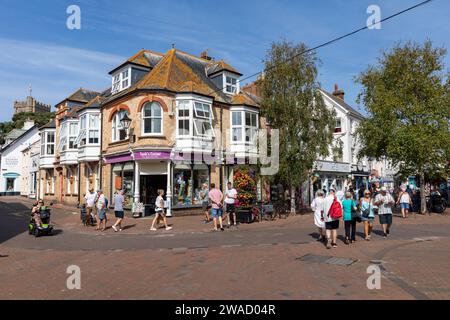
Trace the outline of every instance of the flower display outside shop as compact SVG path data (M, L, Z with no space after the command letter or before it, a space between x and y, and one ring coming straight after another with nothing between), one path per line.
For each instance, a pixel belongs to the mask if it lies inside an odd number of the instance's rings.
M235 172L233 177L234 181L234 185L237 191L237 200L236 205L242 207L250 206L255 203L256 199L256 181L255 174L252 170L242 167L244 168L238 168Z

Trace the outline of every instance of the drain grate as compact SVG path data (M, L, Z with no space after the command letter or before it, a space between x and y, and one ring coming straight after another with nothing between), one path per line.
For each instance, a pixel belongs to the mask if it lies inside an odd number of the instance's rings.
M358 261L357 259L343 258L329 256L325 256L312 254L307 254L301 257L295 259L297 260L306 262L317 263L328 264L332 265L345 266L349 266Z

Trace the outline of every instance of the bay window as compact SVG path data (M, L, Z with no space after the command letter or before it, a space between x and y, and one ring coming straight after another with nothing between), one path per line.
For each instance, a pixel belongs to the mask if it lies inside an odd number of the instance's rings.
M211 104L199 101L185 100L181 100L177 102L177 132L178 136L189 136L210 138L214 137L214 132L212 123L213 117Z
M99 115L90 114L89 117L89 140L88 138L89 144L98 144L99 142Z
M59 152L63 152L66 151L67 147L66 145L67 143L67 123L63 123L61 126L60 131L60 137L59 141L58 150Z
M43 132L41 138L41 156L52 155L54 155L55 151L55 132Z
M78 129L78 124L76 123L69 123L69 132L68 137L69 145L68 149L70 150L77 149L77 145Z
M231 111L231 138L232 142L243 142L252 144L256 143L257 133L259 128L258 123L258 114L254 112L244 111L241 110L237 111Z
M124 140L128 138L128 130L127 130L121 126L120 120L126 115L128 115L128 111L122 110L116 113L113 118L112 125L112 140L113 142L120 141Z
M190 134L190 105L189 101L185 100L183 100L178 102L178 111L177 115L178 119L178 135L181 136L189 136Z
M212 114L211 105L199 102L194 102L194 112L195 110L193 122L196 136L209 137L213 137L214 133L212 127Z
M163 113L162 108L159 103L155 102L145 104L142 110L142 135L155 135L163 133Z

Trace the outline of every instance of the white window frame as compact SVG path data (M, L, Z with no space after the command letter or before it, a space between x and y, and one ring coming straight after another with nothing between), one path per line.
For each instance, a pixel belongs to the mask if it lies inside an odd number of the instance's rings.
M130 87L131 85L131 71L132 73L131 67L127 67L121 69L112 75L112 81L111 94L115 94Z
M85 135L86 134L87 134L86 139L86 144L89 145L99 145L100 143L100 114L89 113L87 119L87 126ZM97 139L97 142L91 142L91 138L93 139ZM95 136L97 137L92 137L91 134L97 135ZM92 123L91 122L92 119L94 119Z
M161 105L157 102L153 101L154 102L146 102L142 108L141 111L141 136L162 136L164 131L163 124L164 126L164 112ZM145 121L147 120L159 120L160 122L160 128L161 128L160 132L145 132ZM151 115L151 110L154 105L156 105L160 110L160 116L157 116ZM145 114L145 110L146 108L150 108L150 116L146 116Z
M214 129L212 121L213 119L212 108L211 104L199 101L194 100L192 104L193 108L193 117L192 121L194 129L193 135L199 137L211 138L215 137ZM202 134L201 132L208 130L203 127L203 125L209 125L209 130L211 134ZM202 125L202 129L203 130L199 131L199 125ZM208 113L208 115L205 114Z
M111 139L112 137L112 142L126 141L129 137L129 129L125 130L126 131L126 135L124 139L120 140L120 131L123 130L122 127L121 122L120 124L121 116L119 115L126 113L129 117L128 111L124 110L120 110L118 111L117 111L113 118L112 123L112 134Z
M61 152L65 152L67 149L67 133L68 135L67 128L68 130L67 122L63 122L61 125L59 133L59 141L57 151L61 153Z
M46 137L45 150L45 155L55 155L56 147L55 149L56 137L56 131L48 131L45 133ZM53 146L53 153L48 153L48 148L49 146ZM49 142L48 136L50 135L51 133L53 136L53 142Z
M334 132L334 133L339 134L341 134L343 132L342 119L343 121L342 117L336 117ZM337 126L337 125L339 121L339 126ZM339 130L339 131L336 130L340 129Z
M245 108L233 108L229 111L231 112L230 121L230 140L231 144L240 144L244 143L250 145L254 145L256 144L258 129L259 131L259 112ZM241 124L233 124L233 113L240 113ZM240 139L234 141L234 135L233 133L234 129L241 129L241 134ZM250 115L250 125L247 124L246 119L246 115ZM250 133L249 141L247 141L247 133L249 129ZM253 118L256 121L253 125Z
M176 136L179 137L188 137L192 136L193 129L192 127L191 114L192 114L191 110L191 106L192 102L191 100L184 99L182 100L178 100L176 104ZM188 130L187 134L181 134L180 132L180 128L179 126L180 120L184 121L188 121L189 130ZM184 113L181 117L180 115L180 110L187 110L188 114L187 117ZM181 104L183 107L183 109L180 109Z
M71 121L67 123L68 127L67 125L68 132L67 139L68 146L67 144L67 150L71 151L79 149L78 148L77 139L79 135L79 127L78 122L72 121ZM74 143L73 148L70 148L70 142L72 138L74 141ZM72 126L76 126L75 133L71 133L71 127L74 127Z

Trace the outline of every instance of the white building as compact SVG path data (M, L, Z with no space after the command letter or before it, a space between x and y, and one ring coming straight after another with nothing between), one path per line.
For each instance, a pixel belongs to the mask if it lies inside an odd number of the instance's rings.
M329 156L316 161L314 168L314 174L310 186L310 200L317 190L321 189L328 192L333 185L338 190L344 191L351 186L356 190L366 185L368 181L368 177L370 173L370 169L366 158L358 159L357 156L360 146L356 138L355 132L360 123L364 118L364 116L344 101L344 91L338 89L337 84L333 93L330 93L322 89L320 91L326 106L336 112L336 122L334 132L334 138L329 150Z
M40 141L36 141L22 151L23 155L23 160L21 164L21 171L20 175L21 183L21 196L28 197L34 199L36 198L37 184L39 167Z
M38 128L33 124L32 127L30 122L27 122L24 127L25 132L9 144L0 150L0 155L1 159L0 164L0 168L1 172L0 177L0 195L21 195L24 189L24 184L27 179L23 180L24 170L23 163L29 163L26 157L28 157L27 152L22 152L40 140Z

